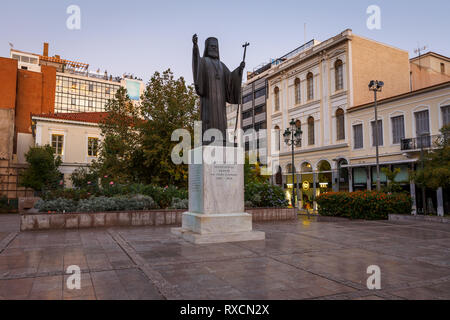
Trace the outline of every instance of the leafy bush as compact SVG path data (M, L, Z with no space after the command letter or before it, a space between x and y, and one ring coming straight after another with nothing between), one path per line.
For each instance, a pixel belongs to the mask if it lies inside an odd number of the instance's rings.
M136 184L125 185L117 184L113 183L108 184L101 188L97 186L86 187L81 189L60 189L44 192L42 198L45 200L54 200L60 198L72 199L76 201L89 199L94 196L97 197L104 197L108 198L125 196L129 197L135 195L143 195L153 198L159 208L166 208L170 207L174 199L176 198L181 200L188 199L188 194L187 190L181 189L174 186L168 186L164 188L152 185Z
M267 182L263 183L255 182L251 182L245 185L245 202L251 202L252 207L288 207L288 201L286 200L284 191L281 187L271 184Z
M85 168L78 168L72 173L70 178L72 182L73 187L77 189L84 189L97 190L98 188L99 175L95 172L89 171Z
M4 196L0 198L0 213L7 213L14 209L12 205L10 203L7 197L5 196Z
M77 207L77 202L71 199L59 198L58 199L50 200L40 200L35 204L35 208L39 210L41 212L56 212L60 213L67 212L75 212Z
M55 200L61 198L70 199L76 201L78 201L82 199L87 199L94 195L98 195L100 194L94 192L92 193L86 189L58 189L54 190L48 191L42 193L42 199L47 200Z
M390 194L373 191L359 191L354 193L342 192L331 192L320 195L316 200L319 207L319 214L323 216L329 216L344 217L354 219L378 220L387 219L389 214L406 214L411 213L412 207L412 202L411 197L403 193L398 193Z
M174 198L170 207L172 209L188 209L189 205L189 201L188 199L184 199Z
M119 211L142 210L156 209L158 206L151 197L143 195L135 195L131 197L124 196L112 197L92 197L88 199L82 199L78 201L70 199L59 198L54 200L39 200L34 207L41 212L56 212L60 213L67 212L98 212Z

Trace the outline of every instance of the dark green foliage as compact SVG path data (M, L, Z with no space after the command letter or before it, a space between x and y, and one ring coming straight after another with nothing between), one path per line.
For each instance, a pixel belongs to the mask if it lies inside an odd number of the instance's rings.
M83 168L77 168L71 175L71 179L73 187L77 189L88 189L95 192L98 188L99 177L98 172L93 171L89 169Z
M31 188L38 192L46 190L52 190L57 188L62 180L62 176L58 169L62 162L59 156L55 157L54 149L51 146L48 145L42 146L31 147L25 155L26 160L29 165L27 169L22 174L20 177L20 185L24 187Z
M420 169L412 174L412 179L421 186L425 186L431 189L437 189L440 187L446 188L450 186L450 125L442 127L440 140L438 143L438 148L425 154L424 159L424 170Z
M344 217L354 219L379 220L387 219L389 214L410 214L412 210L412 201L409 195L402 193L389 194L373 191L359 191L350 193L346 192L331 192L320 195L316 200L319 207L319 214L323 216L327 216Z
M2 196L4 197L0 197L0 213L7 213L12 211L13 209L14 211L14 206L11 204L6 196Z
M180 142L170 140L175 129L187 129L193 137L194 121L199 119L197 103L197 97L192 86L187 86L183 78L175 79L170 69L162 73L156 72L148 83L140 104L134 104L129 100L125 89L118 90L115 99L110 100L105 109L109 113L100 126L104 140L101 145L99 159L93 165L94 171L98 172L104 186L112 182L116 184L139 183L161 185L175 185L181 187L187 187L187 165L176 165L172 162L171 155L173 147Z

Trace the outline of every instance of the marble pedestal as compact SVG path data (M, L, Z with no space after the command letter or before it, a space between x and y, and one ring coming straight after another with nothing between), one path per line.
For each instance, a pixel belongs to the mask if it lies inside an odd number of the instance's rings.
M172 229L172 233L176 234L191 242L198 244L232 242L258 240L265 240L265 232L252 231L252 215L245 213L244 196L244 175L243 160L244 154L242 148L224 147L204 146L192 150L190 155L189 176L189 211L183 214L181 228Z

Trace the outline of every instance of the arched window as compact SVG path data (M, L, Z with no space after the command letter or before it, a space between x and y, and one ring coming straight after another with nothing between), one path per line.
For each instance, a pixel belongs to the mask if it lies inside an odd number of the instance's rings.
M315 127L314 129L315 122L313 117L312 116L308 118L308 145L314 145L315 143Z
M342 90L344 87L343 67L343 64L341 60L337 60L335 63L335 85L336 91Z
M282 169L279 165L278 167L278 170L275 176L275 183L278 185L282 185Z
M300 120L296 120L295 124L297 128L301 130L301 122ZM301 146L302 148L302 140L300 140L300 143L296 146L300 148Z
M301 89L300 80L301 79L297 78L295 80L295 104L300 104L301 102Z
M280 130L279 126L275 126L274 131L275 129L275 151L280 151L281 139L280 132Z
M314 98L314 77L312 73L310 71L307 76L307 95L308 101L313 100Z
M280 103L279 88L277 87L276 86L274 90L275 106L275 111L280 111Z
M337 136L337 140L344 140L345 138L345 129L344 112L340 107L336 112L336 122Z

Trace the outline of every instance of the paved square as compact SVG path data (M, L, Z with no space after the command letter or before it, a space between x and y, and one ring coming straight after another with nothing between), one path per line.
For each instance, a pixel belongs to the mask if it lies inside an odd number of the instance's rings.
M266 232L266 241L245 242L228 244L194 245L172 235L168 227L93 229L74 231L52 231L19 233L19 217L15 215L0 215L0 299L214 299L225 300L250 299L450 299L450 225L416 222L370 222L362 221L320 222L303 218L293 222L259 223L254 225L254 229ZM81 290L69 290L66 285L68 276L65 271L69 265L77 265L82 269ZM381 290L367 290L367 268L370 264L381 267Z

